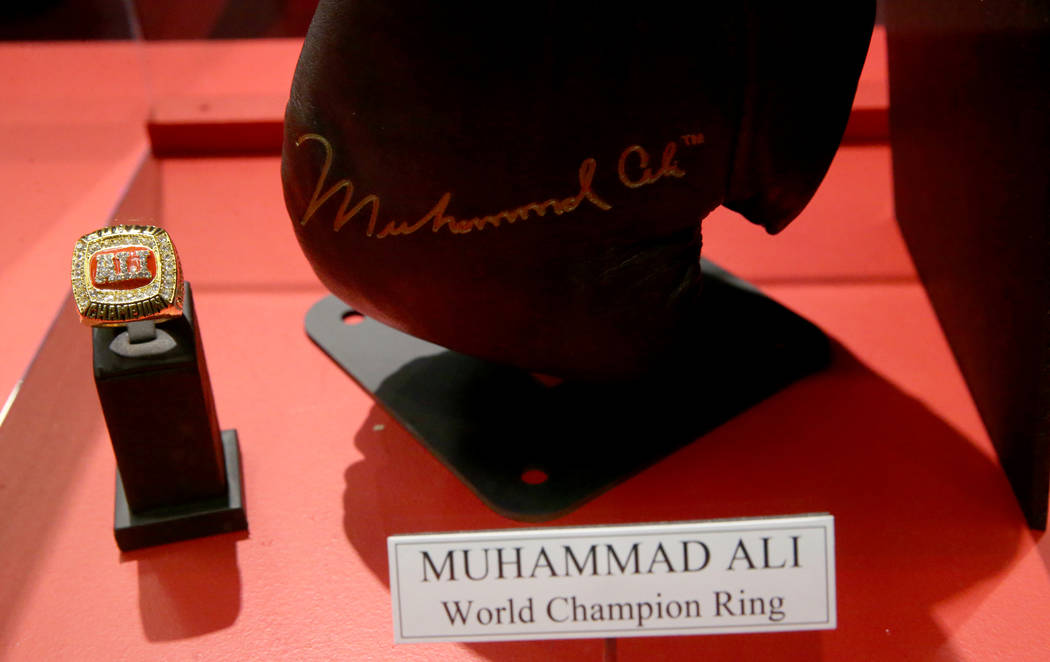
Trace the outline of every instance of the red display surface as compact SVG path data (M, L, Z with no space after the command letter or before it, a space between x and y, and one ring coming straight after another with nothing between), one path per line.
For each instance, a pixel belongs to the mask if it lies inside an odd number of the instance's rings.
M0 303L23 323L9 324L2 376L8 389L41 339L45 340L0 430L0 659L183 659L600 660L608 650L601 640L393 646L385 545L388 534L521 526L488 510L305 338L302 315L324 292L296 246L280 195L277 157L170 158L161 161L161 222L172 235L194 291L221 425L240 432L250 532L180 543L121 555L112 538L114 462L91 379L90 336L67 299L47 330L68 286L69 255L75 238L105 223L144 150L145 103L132 97L111 120L91 111L120 87L100 73L95 85L67 80L84 116L58 93L28 83L3 114L0 129L16 149L5 151L3 187L14 209L5 216ZM793 386L552 525L568 525L713 518L824 511L836 515L839 627L831 632L638 639L617 641L618 659L899 659L1042 660L1050 645L1050 542L1027 529L912 267L893 220L888 146L869 142L844 145L816 199L789 229L774 239L727 213L705 222L705 253L823 327L837 342L832 368ZM215 44L212 61L248 63L250 76L279 76L255 70L250 49L275 49L288 78L228 87L186 75L187 97L222 93L236 101L286 86L296 51L295 43ZM117 72L124 44L0 47L4 70L36 64L42 72L75 55L85 78L101 66ZM186 58L188 51L161 44L146 61ZM126 80L143 75L136 54Z

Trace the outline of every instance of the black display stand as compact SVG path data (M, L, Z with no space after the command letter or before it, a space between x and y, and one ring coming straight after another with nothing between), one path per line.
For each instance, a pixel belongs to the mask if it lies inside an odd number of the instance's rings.
M93 360L96 385L118 466L114 528L118 546L125 551L179 540L246 529L237 431L219 429L189 283L185 284L184 315L159 324L141 323L124 327L97 327L93 329Z
M492 509L515 520L540 521L568 512L797 380L828 365L830 353L828 339L818 328L707 260L702 260L704 283L694 343L681 348L675 365L630 383L603 384L563 382L550 385L521 370L460 354L405 334L361 316L333 295L320 300L306 315L307 334Z

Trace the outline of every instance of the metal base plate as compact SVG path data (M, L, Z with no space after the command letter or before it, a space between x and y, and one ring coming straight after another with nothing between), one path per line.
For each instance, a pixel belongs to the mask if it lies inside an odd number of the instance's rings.
M517 520L540 521L564 514L652 464L800 378L827 366L830 354L828 340L818 328L715 265L702 260L705 280L696 343L683 348L674 367L629 383L602 384L565 382L549 387L525 371L460 354L400 332L368 318L351 325L343 321L356 312L334 296L324 297L306 315L306 333L418 440L496 512Z
M227 532L247 530L247 522L243 496L243 486L237 430L222 430L222 441L227 477L227 495L219 497L166 508L159 508L137 514L130 511L125 496L119 470L117 474L114 522L114 532L118 546L122 551L126 551Z

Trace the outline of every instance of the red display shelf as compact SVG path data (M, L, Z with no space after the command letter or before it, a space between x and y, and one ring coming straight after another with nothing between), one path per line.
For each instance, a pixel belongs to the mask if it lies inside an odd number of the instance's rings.
M393 533L521 527L492 512L375 404L305 337L302 316L324 292L298 249L281 198L277 156L168 157L159 161L160 218L175 240L195 295L220 423L240 433L250 531L120 554L112 537L114 462L91 379L90 338L65 295L71 246L77 237L107 222L146 149L144 118L164 119L161 104L132 97L107 120L91 81L69 82L87 117L79 117L69 101L52 115L32 113L61 97L24 82L25 106L3 110L0 129L19 149L6 153L4 189L15 210L5 216L0 307L23 314L11 329L0 375L9 388L40 346L0 429L0 659L258 660L600 660L609 650L601 640L393 646L385 538ZM815 200L783 235L771 238L730 214L717 214L705 223L705 253L823 327L836 341L832 367L791 387L551 525L681 520L826 511L837 517L838 629L825 632L631 639L616 642L617 659L1034 660L1050 651L1050 542L1027 529L895 227L887 146L866 139L845 144ZM218 97L272 99L285 92L298 46L294 42L159 45L128 65L127 80L170 66L185 79L165 99ZM86 78L121 62L122 43L0 47L0 67L50 66L76 58ZM115 93L111 78L97 74L98 95ZM208 62L219 61L231 83L226 89ZM199 65L200 80L185 71Z

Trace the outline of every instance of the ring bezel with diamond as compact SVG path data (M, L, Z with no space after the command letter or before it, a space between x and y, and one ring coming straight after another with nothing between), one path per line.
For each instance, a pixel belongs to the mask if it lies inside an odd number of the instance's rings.
M181 266L174 246L166 231L158 227L146 225L118 225L103 228L83 236L76 242L72 260L71 277L74 299L82 322L92 326L119 326L138 321L160 321L181 316L184 292Z

